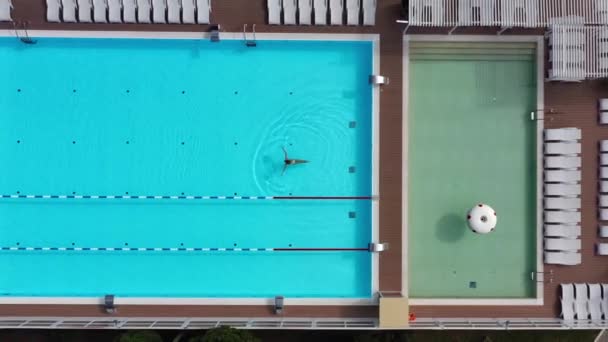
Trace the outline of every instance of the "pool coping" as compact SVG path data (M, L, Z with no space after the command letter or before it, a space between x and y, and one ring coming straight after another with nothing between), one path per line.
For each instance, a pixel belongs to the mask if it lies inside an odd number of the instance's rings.
M403 155L402 162L402 205L403 271L402 289L403 293L409 293L408 222L408 212L409 166L408 162L409 154L409 42L416 41L441 42L490 42L536 43L537 99L535 112L536 130L536 225L536 275L542 275L544 270L542 255L542 225L543 221L542 214L542 139L544 112L544 73L545 55L544 37L536 35L532 36L474 35L407 35L403 34L403 52L402 59L403 63L402 146ZM533 305L540 306L544 305L544 282L533 279L536 283L536 298L409 298L410 305L431 306L463 306L467 305L486 306L520 306Z
M101 38L136 39L209 39L210 33L206 32L132 31L100 31L56 30L27 30L27 35L34 38L38 37L47 38ZM274 305L274 298L262 297L258 298L186 297L116 297L114 301L115 305ZM256 33L256 40L288 40L335 41L367 41L372 42L372 73L378 76L380 72L380 34L315 33ZM380 243L379 238L379 205L380 191L379 166L380 158L379 154L380 106L380 89L375 85L372 89L372 223L371 242ZM284 305L316 305L321 306L360 305L377 305L380 286L379 281L379 269L380 265L378 253L372 253L371 270L371 298L284 298ZM79 305L84 304L103 305L103 297L32 297L28 296L16 297L0 297L0 304L60 304ZM221 32L221 38L227 40L244 40L244 32ZM0 30L0 37L18 37L18 33L24 30L8 29ZM249 31L248 39L252 37Z

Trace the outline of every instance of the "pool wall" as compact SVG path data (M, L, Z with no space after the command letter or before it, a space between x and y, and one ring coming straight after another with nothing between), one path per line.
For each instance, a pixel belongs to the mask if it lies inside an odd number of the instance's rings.
M209 39L209 33L195 32L152 32L118 31L113 32L99 31L64 31L28 30L28 35L32 37L49 38L110 38L133 39ZM115 305L274 305L274 298L183 298L161 297L115 297ZM380 44L379 34L341 34L271 33L256 33L256 40L363 41L372 42L373 56L372 66L373 74L377 75L380 71ZM372 242L379 243L379 177L379 98L380 90L376 85L372 92L372 171L371 175L372 193ZM378 253L372 253L371 297L346 299L342 298L285 298L284 305L377 305L377 294L379 290L379 257ZM0 296L0 304L83 304L103 305L103 298L99 297L14 297ZM221 39L228 40L243 40L243 32L221 32ZM16 37L16 30L0 30L0 37ZM253 38L248 35L248 39Z
M438 299L424 298L409 298L410 305L430 306L435 305L493 305L543 305L544 292L543 287L544 282L536 280L543 277L542 242L542 136L544 112L544 38L540 36L493 36L461 35L457 36L443 35L403 35L403 92L402 149L403 153L402 166L402 235L403 239L402 262L402 293L409 293L409 245L408 232L409 218L408 214L409 206L408 200L409 196L409 100L410 93L409 74L410 55L409 50L409 42L449 42L466 43L470 42L501 43L536 43L536 77L537 88L536 97L537 101L535 117L536 123L536 191L537 195L536 202L536 270L535 277L531 280L536 282L536 297L527 299L499 298L442 298Z

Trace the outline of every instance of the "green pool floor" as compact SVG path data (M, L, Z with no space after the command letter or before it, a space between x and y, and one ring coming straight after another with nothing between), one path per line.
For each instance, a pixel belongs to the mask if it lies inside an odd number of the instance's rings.
M536 70L534 57L503 58L488 58L423 54L411 56L409 70L410 93L409 128L409 292L410 298L534 298L536 285L529 274L536 270L536 122L530 119L530 112L536 108ZM466 226L466 212L477 203L485 203L496 209L498 220L495 232L485 235L474 234Z

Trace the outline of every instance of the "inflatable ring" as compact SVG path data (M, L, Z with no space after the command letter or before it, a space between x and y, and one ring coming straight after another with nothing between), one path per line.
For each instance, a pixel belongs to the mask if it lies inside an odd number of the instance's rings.
M489 206L485 204L478 204L469 211L467 215L467 222L469 227L473 232L481 234L486 234L492 232L496 228L497 219L496 212Z

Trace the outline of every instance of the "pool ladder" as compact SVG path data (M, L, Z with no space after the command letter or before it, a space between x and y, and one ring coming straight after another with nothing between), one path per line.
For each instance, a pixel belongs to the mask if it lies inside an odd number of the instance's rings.
M15 35L22 43L30 45L36 44L36 41L31 38L28 33L27 28L29 22L25 21L21 22L21 29L23 30L24 34L22 37L19 33L19 29L20 29L18 24L15 20L15 22L13 22L13 26L15 33Z
M549 283L553 283L553 274L554 276L553 270L549 270L548 272L542 272L534 271L530 272L531 280L538 282L536 283L545 283L545 276L547 275L548 277L547 282Z
M252 40L248 40L247 37L247 24L244 24L243 29L243 40L245 44L245 46L250 47L255 47L257 46L256 37L256 33L255 28L256 24L253 24L252 27L252 32L253 38Z

